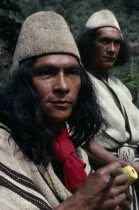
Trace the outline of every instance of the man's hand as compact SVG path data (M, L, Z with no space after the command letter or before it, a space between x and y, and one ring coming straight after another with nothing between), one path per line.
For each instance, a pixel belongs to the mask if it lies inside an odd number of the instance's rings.
M130 210L131 208L131 204L133 200L132 196L130 195L129 191L127 191L126 196L126 200L120 205L121 209L122 210Z
M128 179L127 175L125 174L121 174L115 177L111 175L113 171L122 166L118 162L114 162L98 170L94 173L90 174L86 179L79 187L75 193L58 207L57 210L87 210L107 210L109 209L114 210L119 206L123 204L126 199L126 194L128 187L126 183Z
M82 203L84 202L85 206L88 202L88 205L91 207L87 209L89 210L96 209L100 210L101 209L113 209L117 206L118 206L123 203L122 202L126 200L126 192L128 187L126 183L128 179L127 175L123 174L117 175L119 176L113 177L111 176L112 172L117 169L120 165L119 163L115 162L116 163L109 164L109 165L98 170L94 173L89 176L87 180L81 184L78 190L78 194L82 197ZM79 191L81 187L81 190L84 189L83 193Z

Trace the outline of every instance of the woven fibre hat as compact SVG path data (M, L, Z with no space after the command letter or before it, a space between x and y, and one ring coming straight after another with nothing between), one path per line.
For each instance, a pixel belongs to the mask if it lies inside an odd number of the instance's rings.
M23 60L31 57L45 54L62 53L70 54L76 57L80 60L80 57L79 52L75 43L74 39L66 22L62 16L52 11L42 11L33 14L26 19L22 26L19 36L17 44L15 50L13 60L12 70L16 70L19 65L19 62Z
M121 30L118 22L116 18L112 12L108 10L101 10L97 12L91 15L91 16L88 20L86 24L86 27L94 29L102 27L113 27L119 30L121 34Z

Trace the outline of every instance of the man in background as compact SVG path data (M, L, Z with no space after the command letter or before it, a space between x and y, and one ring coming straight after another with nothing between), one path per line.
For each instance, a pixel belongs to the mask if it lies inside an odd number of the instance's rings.
M101 108L102 115L105 120L106 124L106 128L100 134L95 136L96 142L92 143L90 149L93 153L93 157L96 161L98 167L106 164L111 161L116 159L124 166L129 164L134 166L139 174L139 164L137 161L139 160L139 156L137 152L139 140L139 111L132 102L132 97L129 91L125 85L118 79L110 75L108 72L113 66L124 65L128 60L128 48L125 42L119 25L114 15L111 11L107 10L102 10L93 14L88 20L85 27L82 29L77 38L77 44L80 52L81 60L89 75L93 83L96 87L98 95L98 102ZM134 203L135 207L132 208L137 210L137 206L136 197ZM110 154L113 153L114 155Z

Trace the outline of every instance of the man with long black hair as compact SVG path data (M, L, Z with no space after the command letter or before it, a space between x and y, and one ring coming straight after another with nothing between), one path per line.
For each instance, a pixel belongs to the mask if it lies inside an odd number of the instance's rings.
M100 135L95 136L95 141L91 145L90 149L93 154L94 161L96 160L97 168L104 165L114 160L119 161L123 167L127 165L133 165L136 169L139 175L139 156L138 152L139 136L139 111L132 102L132 97L129 91L125 85L118 79L110 75L108 71L114 66L124 65L128 61L129 57L129 50L127 45L123 38L121 30L116 18L112 12L108 10L101 10L91 15L91 16L88 20L85 27L82 29L77 38L77 43L81 57L81 60L89 75L93 83L96 87L98 95L98 101L101 109L102 115L106 123L106 129L101 132ZM138 209L138 205L135 200L133 203L134 204L133 209Z
M8 83L0 95L0 196L0 208L6 210L27 209L31 210L42 209L72 210L117 209L121 209L119 206L127 205L127 177L124 173L115 177L111 173L121 166L116 162L105 167L92 174L91 169L86 152L80 146L84 143L89 144L91 140L101 127L102 119L98 104L96 102L96 96L88 75L82 68L80 60L80 56L72 35L63 17L53 12L38 12L28 17L23 24L18 40L14 55L11 80Z

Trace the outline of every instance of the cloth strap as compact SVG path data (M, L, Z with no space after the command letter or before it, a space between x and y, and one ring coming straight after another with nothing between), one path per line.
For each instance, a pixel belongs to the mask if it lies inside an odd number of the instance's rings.
M85 165L85 163L74 154L75 150L73 143L68 139L68 132L66 128L62 128L62 131L58 137L54 140L52 144L52 148L54 156L54 159L62 163L64 163L63 164L64 184L67 189L71 192L73 193L87 176L87 175L84 169Z

